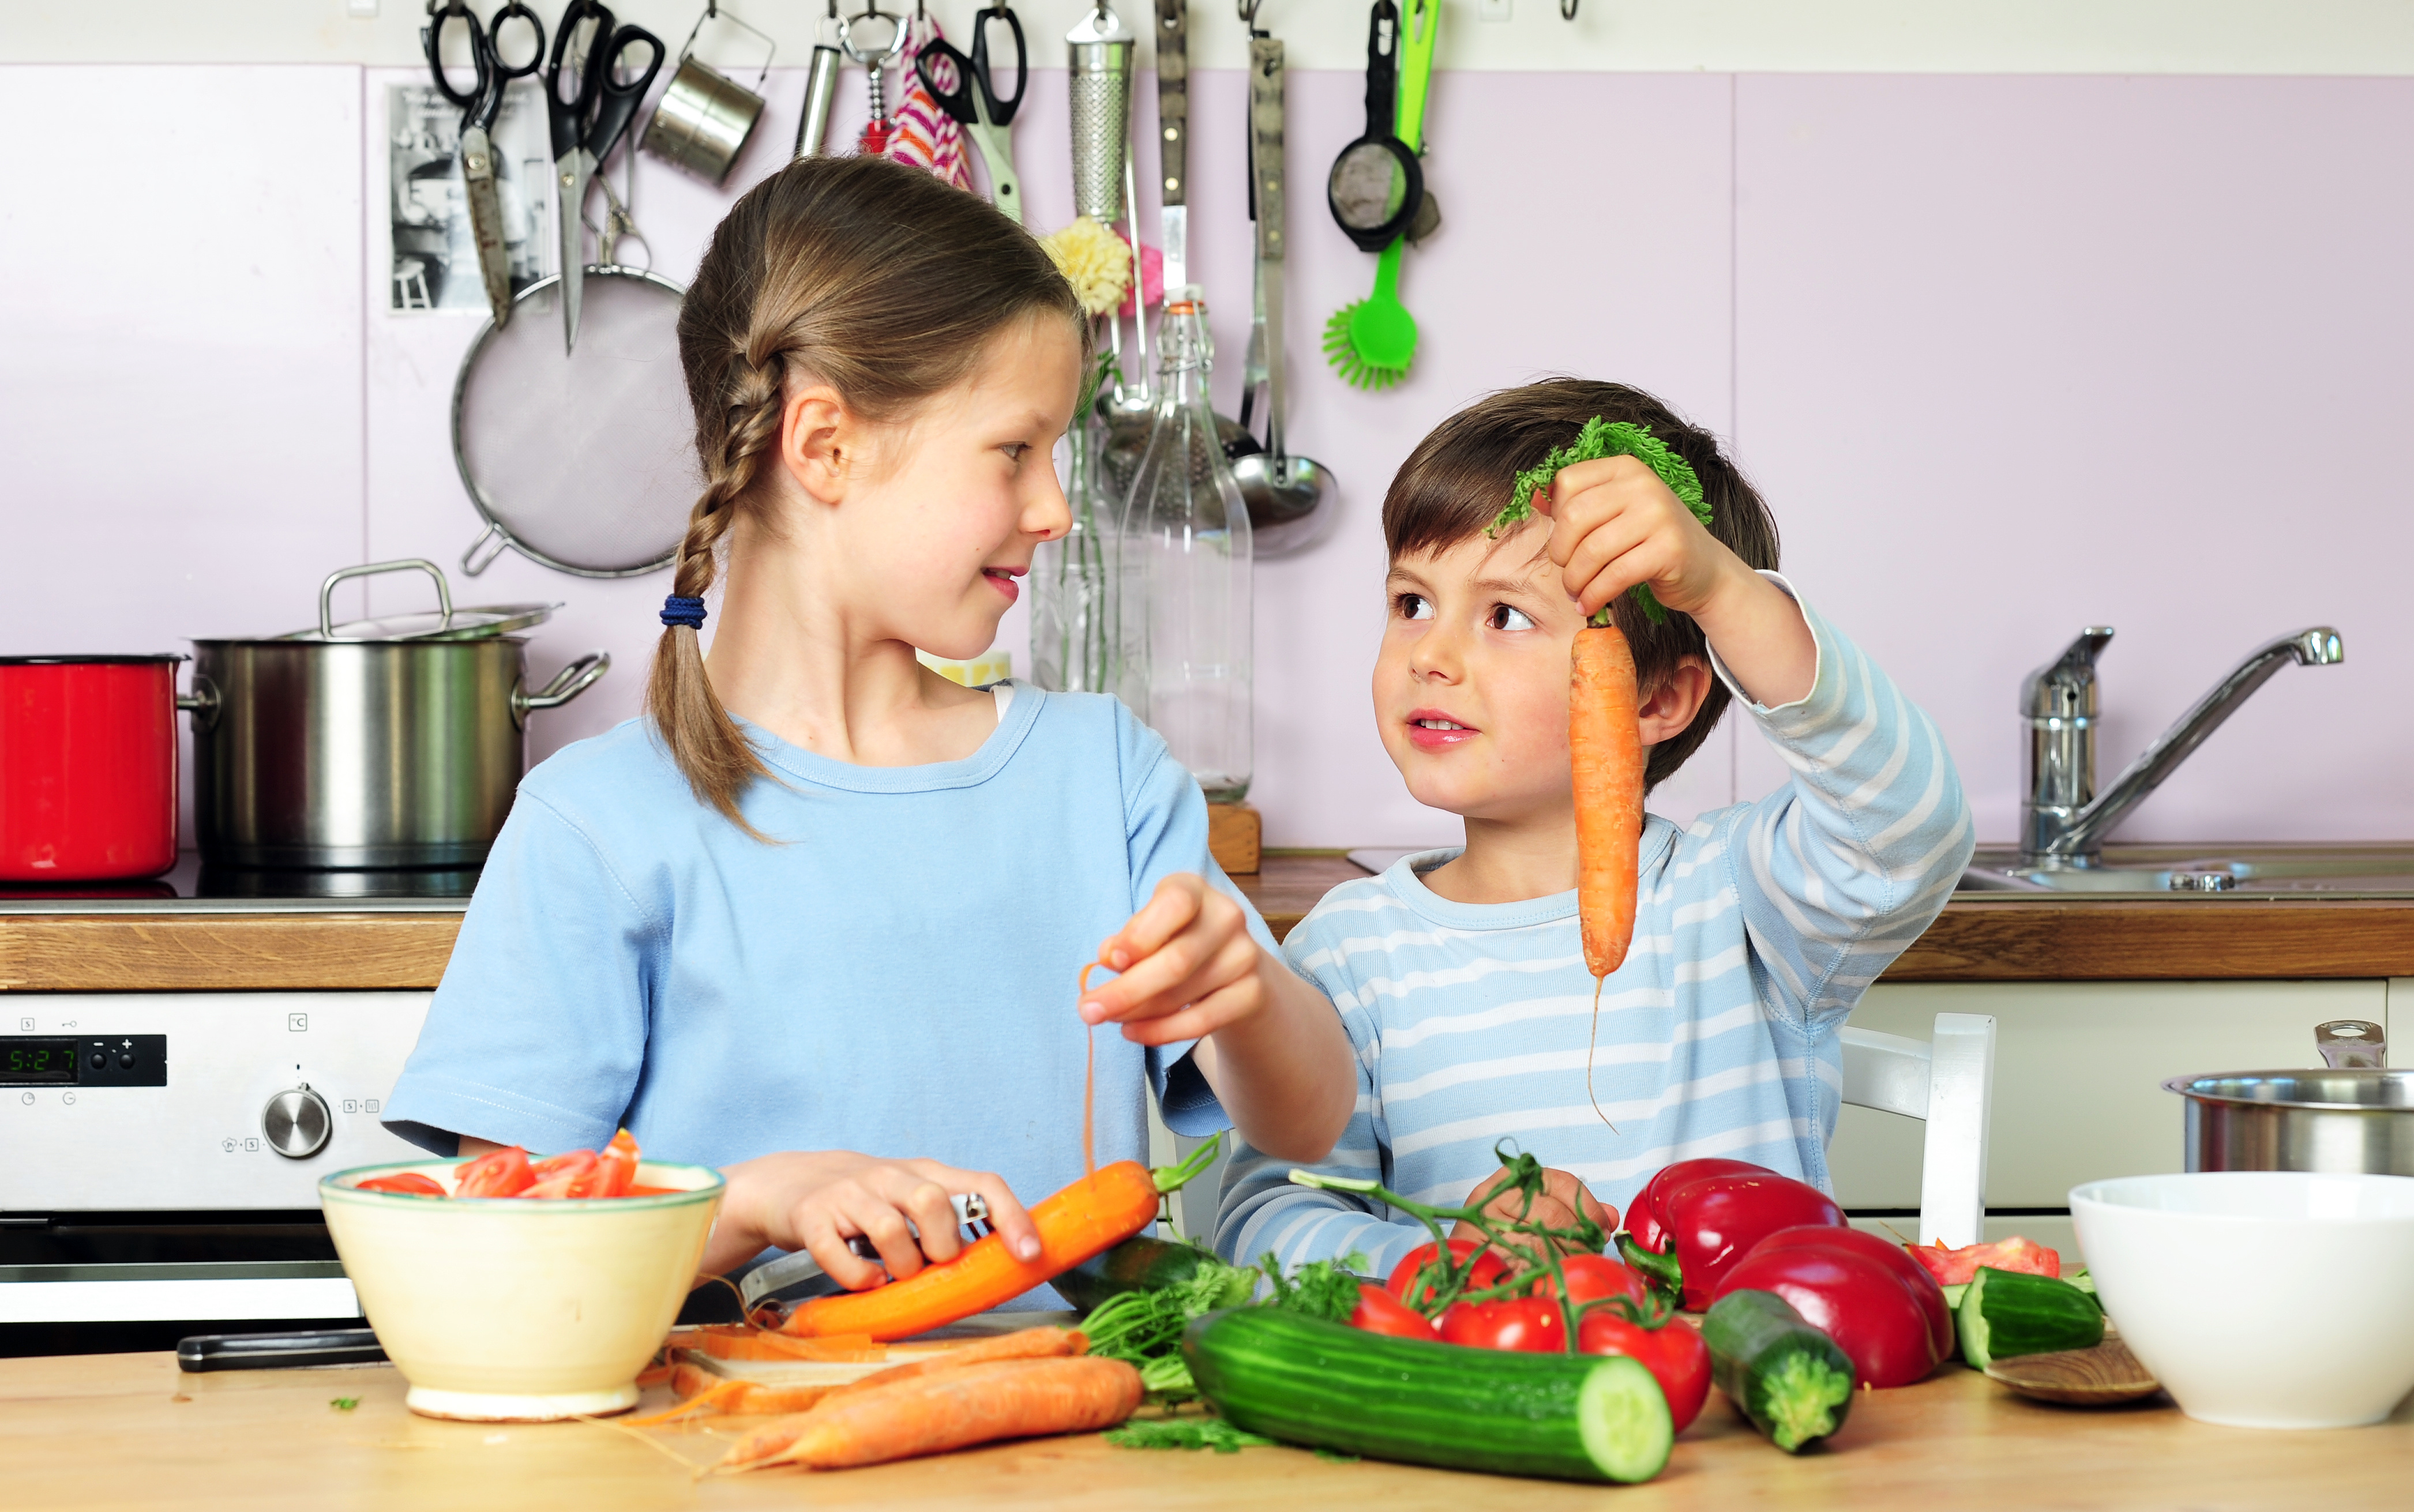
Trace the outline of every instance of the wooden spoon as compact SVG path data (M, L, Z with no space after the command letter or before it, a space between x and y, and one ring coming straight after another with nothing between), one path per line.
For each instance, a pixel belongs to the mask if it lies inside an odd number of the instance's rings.
M2087 1349L2019 1356L1994 1361L1984 1373L2024 1396L2049 1401L2079 1406L2103 1406L2140 1400L2160 1390L2159 1382L2142 1366L2117 1334L2109 1331L2101 1343Z

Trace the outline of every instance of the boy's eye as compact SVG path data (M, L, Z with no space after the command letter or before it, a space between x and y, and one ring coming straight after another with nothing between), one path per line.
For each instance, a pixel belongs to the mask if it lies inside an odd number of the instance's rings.
M1506 604L1496 604L1487 621L1488 626L1497 630L1525 630L1536 629L1535 623L1522 612Z
M1028 443L1008 443L1000 448L1007 456L1009 460L1018 463L1021 460L1022 454L1030 449Z
M1434 610L1430 601L1422 595L1414 593L1401 593L1396 600L1397 612L1402 618L1412 620L1431 620L1434 616Z

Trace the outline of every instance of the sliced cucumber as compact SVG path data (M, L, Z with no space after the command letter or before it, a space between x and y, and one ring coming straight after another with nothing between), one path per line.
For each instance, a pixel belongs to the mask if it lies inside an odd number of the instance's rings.
M1996 1359L2090 1348L2101 1342L2105 1332L2103 1312L2092 1295L2061 1279L1981 1267L1968 1285L1956 1315L1962 1356L1974 1369L1984 1371Z
M1576 1420L1582 1445L1597 1468L1612 1481L1632 1484L1650 1480L1668 1462L1675 1435L1673 1419L1661 1389L1647 1367L1628 1356L1607 1356L1584 1377L1577 1393Z

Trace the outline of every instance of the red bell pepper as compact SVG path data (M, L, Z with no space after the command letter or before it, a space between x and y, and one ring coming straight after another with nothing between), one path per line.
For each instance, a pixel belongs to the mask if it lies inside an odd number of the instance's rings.
M1349 1321L1351 1326L1363 1330L1391 1336L1432 1341L1436 1336L1433 1323L1402 1302L1387 1289L1371 1282L1362 1282L1360 1299Z
M1941 1285L1962 1284L1974 1280L1977 1269L1983 1267L2059 1278L2062 1272L2060 1253L2023 1238L2015 1237L1993 1244L1976 1244L1948 1251L1943 1244L1902 1247Z
M1649 1326L1605 1308L1587 1312L1578 1327L1579 1351L1588 1355L1626 1355L1648 1369L1662 1390L1676 1432L1682 1432L1698 1415L1705 1402L1711 1374L1711 1360L1706 1342L1696 1328L1662 1314L1660 1326Z
M1621 1255L1663 1290L1680 1293L1684 1309L1704 1312L1716 1297L1725 1274L1764 1238L1781 1229L1805 1224L1842 1225L1843 1214L1831 1199L1810 1185L1764 1170L1705 1176L1676 1186L1662 1199L1658 1223L1674 1241L1673 1253L1653 1253L1634 1242L1631 1234L1621 1238Z
M1866 1246L1872 1238L1844 1227L1823 1226L1784 1235L1784 1243L1763 1242L1722 1274L1716 1297L1741 1290L1767 1291L1783 1298L1811 1325L1828 1334L1855 1363L1858 1384L1883 1388L1905 1386L1925 1378L1945 1356L1930 1302L1915 1286L1935 1286L1924 1274L1915 1282Z
M1659 1170L1633 1199L1628 1214L1628 1226L1635 1243L1650 1253L1662 1255L1672 1253L1673 1246L1668 1237L1666 1201L1676 1189L1694 1180L1717 1175L1763 1173L1777 1174L1751 1163L1725 1159L1706 1158L1677 1162Z
M1889 1270L1911 1293L1928 1317L1939 1359L1950 1357L1956 1347L1954 1316L1941 1287L1922 1266L1904 1253L1903 1247L1850 1226L1803 1225L1773 1233L1755 1246L1748 1259L1776 1249L1812 1247L1839 1249L1864 1255Z
M1549 1298L1527 1297L1494 1301L1453 1304L1441 1315L1435 1327L1443 1342L1480 1348L1543 1353L1561 1353L1565 1346L1565 1326L1559 1302Z

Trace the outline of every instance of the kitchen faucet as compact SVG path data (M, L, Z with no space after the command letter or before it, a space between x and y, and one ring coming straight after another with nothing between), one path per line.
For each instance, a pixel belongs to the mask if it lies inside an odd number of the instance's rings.
M2303 666L2330 666L2344 660L2343 644L2336 630L2319 626L2277 638L2257 649L2123 770L2099 797L2095 791L2096 657L2115 632L2107 626L2083 630L2055 661L2030 674L2023 686L2021 701L2026 728L2021 846L2022 863L2052 868L2096 867L2104 838L2136 806L2158 787L2228 717L2288 660Z

